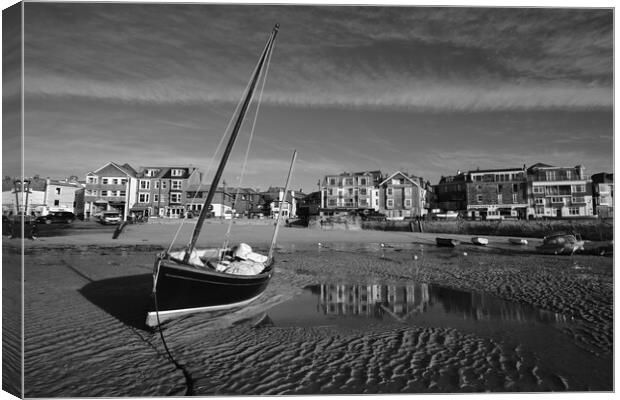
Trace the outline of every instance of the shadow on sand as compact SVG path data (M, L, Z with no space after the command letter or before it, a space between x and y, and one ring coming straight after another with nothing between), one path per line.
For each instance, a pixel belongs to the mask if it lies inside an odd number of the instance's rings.
M148 305L151 300L152 278L152 274L139 274L130 276L106 279L92 282L82 287L79 291L86 299L125 324L146 331L153 331L145 324Z

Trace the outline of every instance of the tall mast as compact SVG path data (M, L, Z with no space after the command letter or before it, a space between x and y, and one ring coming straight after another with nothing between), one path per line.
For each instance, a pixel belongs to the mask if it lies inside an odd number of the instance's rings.
M211 203L215 194L218 185L237 136L242 125L245 114L248 108L253 95L254 90L261 74L264 65L273 47L274 42L279 29L279 24L276 24L268 40L252 78L251 83L239 114L221 160L212 182L206 199L200 213L193 232L191 241L187 249L184 259L185 264L189 262L190 255L194 248Z

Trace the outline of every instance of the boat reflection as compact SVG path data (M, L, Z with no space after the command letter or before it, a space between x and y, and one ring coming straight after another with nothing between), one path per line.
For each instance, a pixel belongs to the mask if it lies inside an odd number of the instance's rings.
M507 301L482 293L465 291L424 283L405 285L389 285L369 284L365 285L345 284L322 284L306 288L317 297L317 310L325 315L340 316L364 316L383 319L388 316L403 321L428 314L449 316L472 321L508 321L520 323L534 322L549 323L566 323L567 319L565 315L534 308L526 304Z

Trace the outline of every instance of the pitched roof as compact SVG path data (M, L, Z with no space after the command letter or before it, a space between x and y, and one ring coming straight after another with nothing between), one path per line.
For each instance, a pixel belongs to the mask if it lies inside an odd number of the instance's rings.
M394 178L395 176L400 174L402 176L408 180L412 183L418 186L420 186L420 183L415 180L415 179L400 171L396 171L396 172L389 176L381 182L380 181L379 185L382 185L388 181Z

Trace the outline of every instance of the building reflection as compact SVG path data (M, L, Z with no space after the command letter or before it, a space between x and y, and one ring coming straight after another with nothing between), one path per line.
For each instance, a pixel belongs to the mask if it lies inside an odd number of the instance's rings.
M316 286L311 289L318 297L318 310L327 315L347 316L347 315L383 318L389 315L398 319L402 319L425 313L441 313L457 315L463 319L481 321L497 320L524 323L536 321L546 323L567 322L564 315L534 308L526 304L511 302L480 293L459 290L423 283L406 285L387 285L369 284L365 285L343 284L324 284Z

